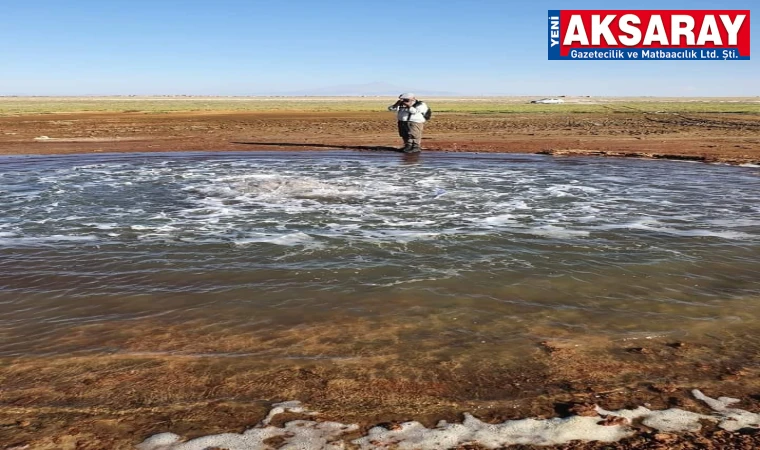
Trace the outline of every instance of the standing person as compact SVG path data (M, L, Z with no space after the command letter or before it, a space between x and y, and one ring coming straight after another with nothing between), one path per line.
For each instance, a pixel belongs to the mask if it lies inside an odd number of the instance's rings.
M421 142L424 124L429 116L429 107L423 102L415 98L415 94L411 93L404 93L399 96L399 100L394 104L388 107L388 110L397 112L398 130L400 136L403 140L404 146L401 150L406 153L416 153L421 151Z

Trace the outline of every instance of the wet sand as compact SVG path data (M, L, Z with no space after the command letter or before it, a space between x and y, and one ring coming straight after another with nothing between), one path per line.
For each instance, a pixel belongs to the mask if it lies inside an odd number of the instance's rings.
M359 424L362 432L374 425L416 420L432 428L441 418L456 423L466 411L491 424L519 418L546 418L585 414L596 404L608 410L644 406L651 409L679 408L707 414L711 411L689 393L695 387L714 397L724 395L741 399L740 409L759 411L757 354L760 347L755 327L732 331L731 338L719 341L675 340L655 336L621 342L593 336L573 336L558 330L535 330L557 338L537 342L524 350L525 358L518 363L501 358L507 350L494 345L467 344L459 351L444 358L438 350L421 345L403 358L398 353L404 329L392 323L346 320L327 326L300 327L265 338L235 334L200 323L169 327L147 321L129 324L80 326L70 334L70 345L96 343L121 350L112 354L9 358L3 360L0 418L0 440L14 448L129 448L156 433L170 431L187 438L225 432L239 433L263 419L273 402L297 399L320 413L319 419ZM708 426L698 433L663 434L634 423L638 436L615 444L588 443L547 448L758 448L760 434L731 433ZM295 347L299 356L291 358L264 356L267 349ZM726 447L720 440L747 441L747 446ZM279 423L298 417L285 414Z
M243 430L262 419L273 402L299 400L322 414L321 418L359 424L365 429L377 424L416 419L431 427L440 419L458 421L466 411L489 423L528 417L562 417L594 404L610 409L643 405L655 409L678 407L706 413L710 411L688 393L696 387L715 397L723 395L742 399L741 408L760 412L759 355L758 329L735 330L729 337L716 330L715 339L675 341L660 337L622 342L593 337L566 336L554 329L537 333L555 338L536 341L519 364L498 361L498 348L486 346L459 352L459 358L439 358L432 349L421 348L411 359L400 361L393 351L403 333L398 324L347 322L330 327L287 331L266 341L192 324L172 328L144 321L133 324L84 326L71 333L71 344L111 338L102 345L122 349L114 354L5 358L0 371L0 440L6 448L127 449L155 433L170 431L188 437ZM390 150L398 144L392 115L384 112L208 112L159 114L129 113L91 113L0 116L0 155L151 151L235 151L356 148L368 151ZM760 114L644 114L635 111L604 114L437 114L426 130L424 146L428 151L545 153L559 155L584 154L684 159L735 164L760 163ZM760 436L754 432L736 433L705 427L700 433L660 434L639 425L641 435L618 443L580 443L554 447L568 449L759 448ZM302 357L289 360L244 356L249 353L300 341ZM330 359L330 353L353 356Z

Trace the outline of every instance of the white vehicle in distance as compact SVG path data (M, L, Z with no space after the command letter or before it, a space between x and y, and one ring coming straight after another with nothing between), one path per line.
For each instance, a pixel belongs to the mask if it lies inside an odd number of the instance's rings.
M554 98L543 98L545 99L533 100L529 103L536 104L560 104L564 103L564 99Z

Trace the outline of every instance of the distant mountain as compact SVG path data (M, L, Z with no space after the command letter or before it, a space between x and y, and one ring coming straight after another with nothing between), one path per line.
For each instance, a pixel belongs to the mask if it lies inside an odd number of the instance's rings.
M373 83L340 85L318 88L286 92L280 95L293 96L371 96L395 97L404 92L414 92L418 97L427 96L456 96L459 94L453 92L418 89L403 87L381 82L371 82Z

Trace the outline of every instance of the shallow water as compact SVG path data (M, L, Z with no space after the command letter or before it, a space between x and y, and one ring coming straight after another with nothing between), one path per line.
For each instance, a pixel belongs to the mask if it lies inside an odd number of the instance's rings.
M513 348L516 359L525 342L550 336L604 335L617 339L655 335L694 336L753 323L760 305L760 179L757 169L666 161L582 158L561 159L529 155L426 154L411 160L395 154L365 152L123 154L0 158L0 302L1 356L134 351L115 335L130 327L202 327L228 335L257 335L260 343L285 330L302 330L302 338L322 326L344 327L345 333L364 334L363 347L383 346L401 354L415 344L456 353L458 345L483 342ZM342 346L339 333L326 333L318 351L306 351L302 339L277 341L265 349L271 357L353 357L359 350ZM194 347L190 343L167 351L210 351L235 355L260 354L261 348ZM98 333L79 339L77 333L92 326L103 326Z

